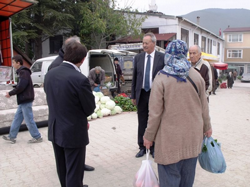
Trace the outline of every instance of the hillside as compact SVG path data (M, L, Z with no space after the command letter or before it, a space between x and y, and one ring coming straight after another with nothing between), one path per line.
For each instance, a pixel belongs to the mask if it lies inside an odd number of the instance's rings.
M223 32L228 26L233 27L250 27L250 10L246 9L205 9L203 10L195 11L188 14L181 16L195 23L197 23L197 16L201 17L199 22L201 26L209 30L218 35L219 35L219 31L221 27L221 31L223 35Z

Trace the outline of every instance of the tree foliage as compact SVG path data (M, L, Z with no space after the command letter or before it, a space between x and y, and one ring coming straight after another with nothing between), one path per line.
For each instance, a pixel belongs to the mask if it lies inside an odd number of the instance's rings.
M122 9L117 9L115 1L96 0L92 0L91 2L86 3L83 9L81 9L81 13L82 17L80 25L80 34L83 38L83 41L88 44L95 48L101 48L102 44L106 44L106 41L110 41L116 38L130 35L135 36L139 36L141 32L141 26L142 21L146 18L142 17L136 17L136 13L135 15L130 8Z
M14 44L19 46L22 49L32 58L37 59L42 57L42 43L51 36L54 36L61 33L63 36L76 35L80 36L84 44L89 48L99 48L108 41L115 39L115 37L120 37L129 35L138 36L140 33L140 26L144 18L143 17L139 18L134 15L136 14L130 14L131 10L128 8L123 10L119 9L115 6L116 2L113 0L38 0L38 3L27 9L17 14L12 17L13 26L13 38ZM29 49L33 49L33 56L29 51Z

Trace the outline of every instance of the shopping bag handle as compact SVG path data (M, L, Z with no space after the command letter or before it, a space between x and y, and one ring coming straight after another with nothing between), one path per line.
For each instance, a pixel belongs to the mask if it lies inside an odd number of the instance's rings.
M149 160L149 156L150 150L148 149L146 149L146 159Z

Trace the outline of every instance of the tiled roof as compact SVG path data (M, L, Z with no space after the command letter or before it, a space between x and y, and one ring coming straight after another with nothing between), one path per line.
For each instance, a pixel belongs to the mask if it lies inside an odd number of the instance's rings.
M142 42L142 38L133 38L130 36L126 36L128 37L121 38L114 41L110 41L110 43L120 43L135 42ZM166 41L168 40L177 34L175 33L165 33L161 34L155 34L157 41L163 41L161 40Z
M226 29L222 32L250 32L250 27L246 27L236 28L230 28L230 27Z

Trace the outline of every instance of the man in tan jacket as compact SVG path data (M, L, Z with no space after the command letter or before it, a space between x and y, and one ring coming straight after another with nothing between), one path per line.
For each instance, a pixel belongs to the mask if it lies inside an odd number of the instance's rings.
M155 141L155 162L158 163L158 170L160 185L160 187L174 186L183 187L192 187L194 181L197 158L201 150L203 135L210 137L212 133L207 98L205 91L205 84L203 79L195 69L191 67L190 62L186 60L187 51L187 47L186 43L180 40L175 40L170 43L166 49L165 58L165 67L155 77L151 92L149 103L149 116L147 128L144 135L144 145L148 150Z

